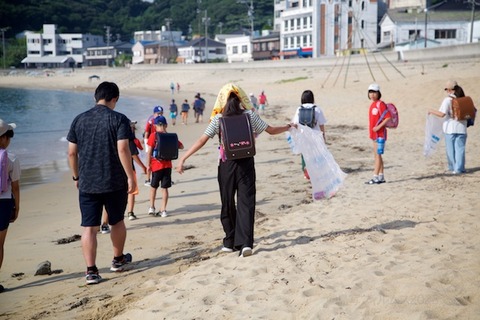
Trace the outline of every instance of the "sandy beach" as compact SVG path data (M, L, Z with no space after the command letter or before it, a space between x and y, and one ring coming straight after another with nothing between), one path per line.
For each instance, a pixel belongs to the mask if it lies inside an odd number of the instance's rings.
M326 128L327 144L337 163L348 175L340 191L330 200L313 201L310 184L300 171L300 157L292 154L284 135L272 136L265 133L258 138L256 155L257 195L254 255L240 259L237 253L220 253L223 232L219 219L220 202L216 175L217 143L215 138L185 163L191 167L182 175L174 173L168 208L170 216L165 218L147 216L149 189L141 184L135 207L138 220L126 222L128 232L125 250L133 255L133 269L122 273L109 273L112 254L109 236L99 234L97 265L105 282L87 287L84 280L85 265L78 240L58 245L59 240L82 234L77 194L68 172L59 181L22 190L20 217L8 230L0 281L8 290L0 294L0 319L379 319L479 319L480 312L480 122L468 129L466 175L448 175L443 139L436 154L427 159L423 155L426 115L429 108L438 109L444 96L445 81L455 79L480 106L480 60L471 59L381 63L369 67L358 60L347 68L340 59L324 63L303 60L297 62L203 66L199 65L145 67L136 69L81 69L72 74L48 77L0 76L0 86L93 91L99 82L88 82L89 75L98 74L102 80L118 82L122 95L147 96L170 101L170 81L181 83L181 90L174 99L192 101L195 93L200 92L207 99L207 116L219 90L228 81L258 95L264 89L270 103L263 118L272 126L288 124L299 104L302 90L312 90L328 121ZM381 87L383 101L396 103L400 116L400 127L389 132L384 158L386 184L364 185L372 176L373 162L371 142L368 137L368 109L367 86L375 80ZM177 133L187 150L203 132L208 120L203 123L169 126L169 131ZM46 260L52 263L52 275L34 276L37 265Z

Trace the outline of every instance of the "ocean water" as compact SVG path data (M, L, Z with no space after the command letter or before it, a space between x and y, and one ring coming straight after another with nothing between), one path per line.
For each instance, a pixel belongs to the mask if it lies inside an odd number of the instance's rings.
M22 171L21 186L42 183L58 179L61 173L69 171L67 157L68 144L66 137L71 123L78 114L94 106L93 92L78 92L54 90L17 89L7 88L0 88L0 118L10 123L16 123L15 133L8 150L15 154L20 161ZM134 97L126 97L121 95L115 110L124 114L131 119L139 122L140 128L152 112L152 107L158 104L163 105L161 101L150 98ZM137 135L142 131L138 130Z

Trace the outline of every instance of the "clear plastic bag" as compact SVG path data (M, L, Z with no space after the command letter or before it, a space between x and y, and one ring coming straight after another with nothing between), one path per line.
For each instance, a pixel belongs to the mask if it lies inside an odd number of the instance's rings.
M426 121L425 132L425 136L424 149L423 153L425 157L429 157L435 153L437 146L440 141L443 134L443 130L442 126L443 126L444 119L430 114L431 115L427 115Z
M306 126L298 125L298 129L293 128L289 131L292 142L291 146L293 151L298 151L303 155L310 178L312 186L312 195L314 200L333 197L342 185L344 180L347 175L340 168L325 144L322 133L314 130Z

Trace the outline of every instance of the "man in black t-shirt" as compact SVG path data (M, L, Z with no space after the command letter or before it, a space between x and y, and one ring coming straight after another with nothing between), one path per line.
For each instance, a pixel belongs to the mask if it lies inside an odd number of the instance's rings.
M123 271L128 263L132 261L132 254L124 254L123 250L126 238L126 228L124 222L124 214L127 203L127 195L136 189L136 185L129 146L129 140L133 139L129 119L124 115L113 110L119 98L119 90L117 84L110 82L103 82L97 88L95 92L96 105L92 108L76 117L73 121L67 138L69 142L68 153L69 162L75 183L79 191L80 210L82 215L81 224L83 228L82 241L82 251L87 265L86 284L97 284L101 279L95 263L96 253L96 237L101 221L103 206L106 209L111 230L111 236L114 256L110 270L115 272Z

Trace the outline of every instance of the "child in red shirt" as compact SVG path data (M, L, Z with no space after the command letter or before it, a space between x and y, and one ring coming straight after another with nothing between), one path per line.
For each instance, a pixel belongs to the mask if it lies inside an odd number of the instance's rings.
M161 217L167 217L168 215L166 209L169 194L168 191L172 184L171 178L172 168L172 160L160 160L153 157L153 150L155 149L156 139L156 134L151 134L148 139L147 145L149 146L146 161L148 165L148 170L152 171L150 198L150 206L148 214L156 216L161 215ZM167 123L166 118L162 116L159 116L154 119L155 128L157 133L166 133ZM155 201L157 190L160 185L162 192L162 205L160 211L157 212L155 208ZM179 140L178 145L179 149L184 149L183 145Z
M385 112L387 108L384 102L380 100L381 96L380 88L378 84L371 84L368 89L368 97L372 102L369 108L369 137L373 140L374 163L374 169L373 178L365 183L368 184L380 184L386 182L384 178L384 165L382 155L383 151L378 153L378 144L377 139L382 137L386 143L387 136L387 130L385 126L391 117L389 112Z

